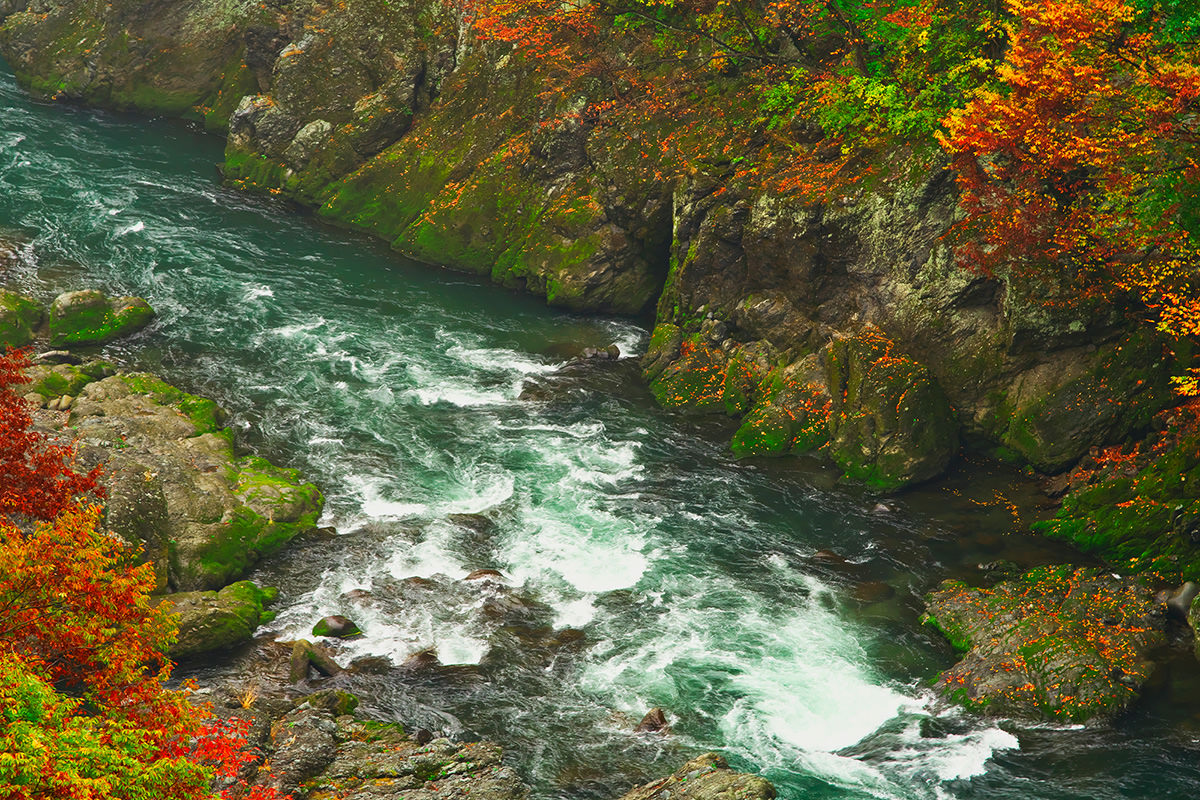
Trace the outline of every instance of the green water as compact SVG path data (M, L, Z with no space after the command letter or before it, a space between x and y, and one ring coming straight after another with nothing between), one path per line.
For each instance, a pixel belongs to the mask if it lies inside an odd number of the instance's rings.
M1192 660L1179 658L1143 709L1112 726L1082 729L976 720L939 708L924 688L952 657L944 643L916 626L920 595L946 575L973 575L978 562L1009 556L1029 565L1058 555L1047 545L1020 534L994 493L1023 491L1004 474L964 473L957 483L906 496L889 511L808 463L737 463L725 452L722 425L656 410L628 361L577 368L569 381L554 376L579 348L617 343L625 356L639 353L647 331L630 321L573 317L459 275L401 261L373 242L318 226L286 208L220 188L215 169L221 144L182 126L29 103L6 73L0 81L0 226L26 243L3 280L43 296L87 286L147 296L161 317L145 334L106 352L129 366L154 370L189 390L214 397L232 411L242 439L279 462L302 469L326 491L337 539L296 548L257 575L282 587L282 611L273 628L281 637L301 636L324 613L348 613L370 634L342 647L339 658L384 654L396 661L433 646L454 675L416 681L397 672L361 679L356 687L372 712L462 736L486 736L502 742L539 797L606 798L676 767L689 753L719 748L739 766L768 774L785 798L1094 798L1191 796L1200 786ZM667 739L633 734L635 721L654 705L666 709L676 733ZM459 580L478 567L500 570L507 586Z

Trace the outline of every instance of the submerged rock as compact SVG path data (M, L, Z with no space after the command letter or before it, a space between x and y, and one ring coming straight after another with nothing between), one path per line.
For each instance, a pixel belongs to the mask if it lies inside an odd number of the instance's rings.
M123 297L111 298L93 289L65 293L56 297L50 307L48 317L50 345L54 347L81 345L103 344L134 333L143 328L154 318L154 311L144 299L137 297Z
M344 671L325 649L306 640L300 640L293 643L289 663L289 681L294 684L308 680L310 669L314 669L319 673L327 677L332 677Z
M937 685L943 696L952 702L986 713L1078 722L1116 714L1134 702L1154 669L1151 652L1166 643L1166 617L1152 590L1138 578L1123 578L1091 568L1042 567L988 589L972 588L958 581L947 581L926 599L926 621L938 628L965 657L939 677Z
M669 777L630 790L619 800L772 800L777 795L774 786L762 777L733 771L722 757L715 753L709 753L691 760Z
M638 724L635 728L635 732L654 733L669 734L671 730L664 711L660 708L656 707L647 713Z

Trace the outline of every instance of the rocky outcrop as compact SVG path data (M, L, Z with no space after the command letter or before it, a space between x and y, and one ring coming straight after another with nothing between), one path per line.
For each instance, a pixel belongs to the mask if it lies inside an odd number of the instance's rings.
M1124 578L1098 570L1060 566L1042 567L986 590L949 580L926 599L927 621L941 631L965 657L939 677L936 686L947 700L989 714L1081 722L1118 713L1134 702L1154 669L1152 651L1166 644L1166 610L1147 584L1135 578Z
M624 795L619 800L773 800L777 794L771 783L759 776L732 771L723 757L715 753L709 753L693 759L668 777L633 789Z
M105 463L108 524L117 534L144 547L145 557L156 565L160 588L178 590L216 590L244 576L261 558L276 551L297 535L314 528L324 501L316 487L301 480L298 471L276 467L258 456L237 454L231 430L222 426L226 415L212 400L188 394L146 373L113 374L113 366L96 361L89 364L34 367L31 400L51 406L41 413L47 427L58 428L65 422L80 444L82 458L90 463Z
M3 0L0 4L0 47L22 84L41 96L86 102L109 107L200 119L214 129L224 129L231 112L243 95L254 92L269 77L274 58L286 40L279 32L279 16L290 0L262 3L245 0L189 0L185 2L158 2L151 6L130 0L99 2L92 0L65 3L42 0Z
M1069 542L1087 552L1096 554L1126 570L1158 574L1178 581L1200 579L1200 435L1193 412L1186 408L1165 411L1153 420L1153 432L1137 444L1094 450L1071 472L1061 507L1052 519L1034 524L1035 531Z
M264 606L274 601L278 591L272 588L262 589L250 581L239 581L216 591L175 593L162 598L162 602L169 603L170 612L179 616L179 629L177 639L168 652L170 656L177 660L230 649L250 641L256 628L274 618L273 612L264 611Z

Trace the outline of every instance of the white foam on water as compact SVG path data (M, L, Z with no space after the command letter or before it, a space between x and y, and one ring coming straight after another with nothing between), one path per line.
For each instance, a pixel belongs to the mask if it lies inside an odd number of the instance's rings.
M649 560L642 550L645 545L644 538L611 519L606 522L595 509L587 510L573 521L547 514L541 508L528 510L522 522L522 533L503 544L502 553L508 563L506 569L519 582L527 582L533 585L564 582L579 593L599 593L632 587L637 584L649 566Z
M248 284L246 287L242 297L242 302L251 302L260 298L274 298L274 292L271 288L263 284Z
M393 520L422 515L428 510L426 504L396 500L384 495L385 489L394 479L390 476L348 474L344 479L352 494L357 496L361 513L368 519Z
M447 355L474 369L513 373L524 376L549 374L559 370L559 365L541 362L524 353L506 348L473 348L455 344L446 351Z
M318 317L313 320L272 328L266 331L267 334L287 339L292 339L302 337L325 326L328 322L322 317Z
M999 728L994 727L956 737L948 737L941 747L929 759L931 764L939 778L944 781L967 779L982 774L987 770L987 761L997 752L1008 750L1019 749L1020 743L1016 736Z
M421 577L428 578L438 574L456 578L464 577L469 572L463 567L453 549L453 545L445 531L439 531L432 526L425 529L426 537L414 545L395 550L386 565L387 572L394 578Z
M591 593L577 599L564 601L555 607L556 615L553 624L555 628L581 628L591 622L596 617L597 611L595 604L596 596Z
M635 357L643 354L648 338L644 330L630 324L617 321L608 321L607 326L614 334L614 342L617 346L621 357Z
M487 652L486 630L475 628L466 623L465 613L471 609L421 609L422 613L396 615L367 600L345 599L345 593L354 589L370 591L374 584L368 576L339 575L327 572L316 589L289 605L266 629L277 633L280 640L310 638L314 622L331 613L347 613L366 634L363 638L326 643L336 648L337 660L344 666L357 657L368 655L387 656L398 664L409 656L426 649L435 648L440 661L445 664L477 664Z
M144 221L138 220L130 224L119 227L114 233L114 237L122 237L132 233L140 232L145 229Z
M898 745L890 747L880 761L880 767L903 778L906 784L921 785L937 782L943 783L966 780L985 773L988 761L997 753L1020 748L1020 741L1015 735L996 726L975 720L969 721L973 729L963 733L948 733L934 738L922 736L920 716L915 717L902 730ZM955 708L942 713L962 717L961 712ZM947 796L944 788L937 796ZM921 717L927 716L931 713L927 710Z

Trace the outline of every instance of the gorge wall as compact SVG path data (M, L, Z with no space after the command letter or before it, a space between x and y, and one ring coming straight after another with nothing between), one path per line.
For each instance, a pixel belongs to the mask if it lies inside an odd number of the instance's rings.
M1050 473L1064 470L1093 448L1140 434L1172 399L1169 378L1177 368L1162 341L1103 304L1051 307L1035 288L960 267L943 236L958 213L954 175L941 164L858 184L839 197L818 202L777 190L745 168L772 148L824 148L820 129L794 125L786 141L746 115L706 113L703 101L694 117L582 113L592 100L620 100L612 88L589 84L568 92L554 90L541 65L501 45L479 43L462 13L448 5L397 0L191 1L0 0L0 51L24 85L40 96L195 119L228 136L223 173L232 185L294 200L330 222L372 232L412 259L474 272L574 311L655 315L655 330L643 368L660 403L742 417L732 447L741 454L782 454L823 448L848 475L885 489L939 475L963 445ZM711 88L725 109L752 102L733 75Z

